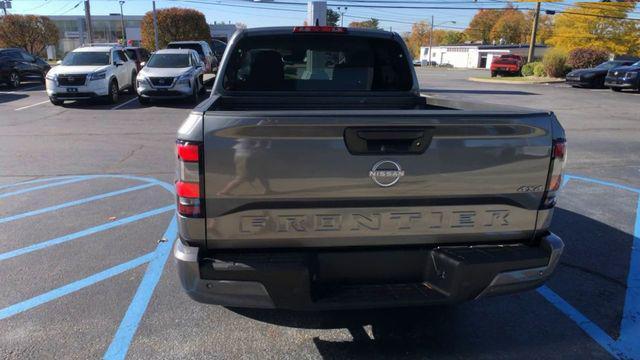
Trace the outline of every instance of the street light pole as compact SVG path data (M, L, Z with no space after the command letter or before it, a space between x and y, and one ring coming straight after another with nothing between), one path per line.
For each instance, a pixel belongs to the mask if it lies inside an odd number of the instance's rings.
M431 66L432 56L432 49L434 33L434 26L440 26L448 23L455 24L456 24L456 21L447 21L434 25L434 17L432 14L431 21L431 26L429 40L429 55L428 60L429 58L429 64L426 66Z
M341 27L345 26L344 25L344 15L346 12L348 8L349 7L343 7L344 11L343 12L341 7L338 7L338 10L341 16L340 17L341 23Z
M124 19L123 10L123 6L125 2L124 0L121 0L119 1L121 13L120 11L121 18L122 36L123 47L127 45L127 40L125 24Z

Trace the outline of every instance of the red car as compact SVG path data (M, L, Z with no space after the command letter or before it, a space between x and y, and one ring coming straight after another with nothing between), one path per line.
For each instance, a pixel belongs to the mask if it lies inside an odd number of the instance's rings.
M145 49L141 47L127 47L126 46L125 51L129 58L135 62L136 64L137 71L139 72L142 68L141 63L144 62L148 61L149 57L149 52Z
M498 57L494 57L490 67L491 73L491 77L496 77L497 75L501 75L508 74L513 75L520 74L522 67L525 62L523 57L519 55L505 54Z

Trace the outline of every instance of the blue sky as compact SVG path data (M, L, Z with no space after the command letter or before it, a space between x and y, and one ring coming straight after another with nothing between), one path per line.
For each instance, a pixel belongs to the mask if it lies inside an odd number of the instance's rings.
M386 29L402 32L410 30L412 22L428 20L434 15L436 24L443 24L441 28L465 28L477 9L483 7L503 7L507 2L503 0L451 0L447 1L427 0L391 0L398 4L378 3L382 0L371 0L364 5L361 0L357 0L350 3L346 0L329 0L329 7L337 10L338 5L346 5L345 23L373 17L381 19L381 25ZM204 13L209 23L218 22L242 22L250 27L284 25L299 25L304 21L306 14L306 0L277 0L273 3L248 0L157 0L156 4L157 8L175 7L194 8ZM83 0L13 0L11 13L49 15L83 15ZM91 0L92 15L103 15L120 12L118 0ZM124 9L125 15L141 15L151 10L152 0L125 0ZM556 3L544 3L542 8L560 10L566 8L572 1ZM469 8L465 10L453 9L403 9L398 6L445 7L462 7ZM370 8L354 7L354 5L363 5L393 6L390 8ZM532 8L534 3L516 3L520 8ZM287 4L276 4L283 1ZM640 17L638 13L632 17Z

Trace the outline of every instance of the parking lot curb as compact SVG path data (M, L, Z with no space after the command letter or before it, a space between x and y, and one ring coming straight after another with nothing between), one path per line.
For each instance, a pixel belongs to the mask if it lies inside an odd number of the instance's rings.
M487 83L509 84L513 85L530 84L542 84L559 83L563 83L566 81L563 79L539 80L533 80L517 81L502 79L483 78L473 77L469 77L467 80L469 81Z

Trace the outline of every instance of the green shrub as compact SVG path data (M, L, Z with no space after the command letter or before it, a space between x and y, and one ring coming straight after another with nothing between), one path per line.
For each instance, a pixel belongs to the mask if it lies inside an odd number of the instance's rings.
M537 77L542 77L546 76L546 74L544 66L541 62L535 62L537 63L532 63L534 64L533 71L533 75Z
M533 76L534 74L534 67L540 62L531 62L526 64L522 67L521 72L523 76Z
M567 58L564 52L552 49L550 50L544 55L542 63L546 74L551 77L563 77L566 73L566 62Z

